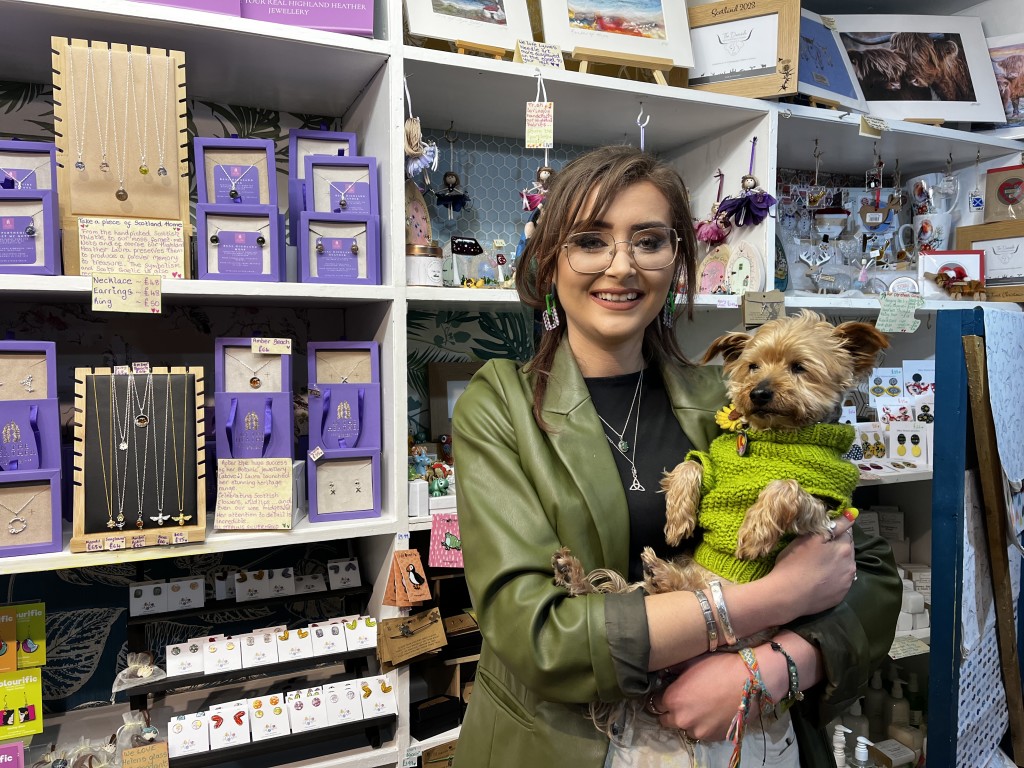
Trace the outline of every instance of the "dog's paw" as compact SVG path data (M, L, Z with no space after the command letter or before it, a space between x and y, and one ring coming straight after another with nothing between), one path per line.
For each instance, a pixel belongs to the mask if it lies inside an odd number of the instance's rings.
M690 537L693 533L697 520L697 511L700 503L703 468L699 462L687 461L679 464L664 476L661 481L661 487L666 495L666 519L665 532L666 542L671 546L677 546L682 540Z
M748 509L738 532L736 556L742 560L752 560L762 558L772 553L783 535L790 529L797 514L803 492L796 480L777 480L768 484L761 492L755 504Z
M589 586L582 563L573 555L567 547L562 547L552 555L552 568L554 575L554 584L567 590L574 596L592 591Z

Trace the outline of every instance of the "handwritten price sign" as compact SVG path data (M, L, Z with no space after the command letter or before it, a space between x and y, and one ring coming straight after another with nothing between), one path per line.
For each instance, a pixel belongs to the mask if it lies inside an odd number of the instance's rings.
M254 354L291 354L292 350L292 340L285 338L273 338L251 337L251 352Z
M92 310L100 312L115 312L157 314L161 313L162 293L162 279L159 275L145 274L94 273L92 275Z

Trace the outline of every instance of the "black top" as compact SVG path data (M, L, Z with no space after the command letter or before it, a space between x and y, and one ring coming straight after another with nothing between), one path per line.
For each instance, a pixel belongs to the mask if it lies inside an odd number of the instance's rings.
M660 487L663 473L675 467L693 447L675 417L658 366L645 368L642 388L623 436L628 445L625 455L606 441L607 449L612 453L625 491L630 519L629 564L628 578L635 582L642 578L641 552L645 546L651 546L660 557L672 557L682 550L669 547L664 541L665 499ZM622 429L636 393L640 372L617 376L585 378L596 412L616 431ZM638 480L645 491L629 490L634 481L630 459L635 462ZM620 440L607 425L602 425L606 436L616 443ZM693 543L685 543L688 550Z

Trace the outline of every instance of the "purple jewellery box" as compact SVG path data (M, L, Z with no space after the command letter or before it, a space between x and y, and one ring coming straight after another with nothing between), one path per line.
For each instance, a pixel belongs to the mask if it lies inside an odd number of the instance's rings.
M0 189L0 273L12 274L59 275L60 234L55 193L48 190L16 190Z
M215 392L253 392L260 393L281 392L292 393L292 354L269 354L257 355L251 352L252 339L248 337L224 337L215 340Z
M3 536L5 543L0 546L0 557L5 557L57 552L63 549L61 506L60 469L55 468L34 471L0 472L0 504L12 508L0 510L4 512L5 531ZM11 484L26 489L17 494L17 501L7 499ZM26 492L32 494L25 498Z
M241 0L241 17L329 31L358 35L373 38L374 4L372 0L354 0L350 2L325 3L320 0L290 0L286 3L279 0Z
M325 384L336 383L351 384L380 382L379 358L379 343L374 341L317 341L307 343L307 381Z
M56 194L57 187L56 164L56 144L45 142L10 140L0 140L0 188L15 191L51 191Z
M60 469L61 464L59 407L57 398L39 400L14 400L0 401L0 474L49 469Z
M305 176L305 157L310 155L321 156L353 156L358 155L356 133L311 129L291 129L288 134L289 144L289 175L292 180L303 180Z
M381 479L379 450L343 449L327 450L316 462L307 457L307 477L309 501L309 518L311 522L328 522L381 517Z
M201 204L196 205L198 274L200 279L281 282L284 278L284 252L281 246L280 216L275 206L267 205Z
M306 211L352 214L367 216L379 215L377 164L374 157L350 156L307 155L304 159L305 207Z
M216 392L215 397L216 429L216 455L220 458L246 459L255 458L293 458L293 412L290 392Z
M240 0L143 0L147 3L219 13L236 16L240 16Z
M305 211L300 214L297 236L298 254L298 276L300 282L363 285L380 285L380 228L379 217L356 214L321 213Z
M198 202L237 205L268 205L276 207L278 203L275 152L276 148L273 141L264 139L210 138L196 137L194 141Z
M381 449L381 418L380 385L375 383L343 384L318 384L309 386L309 449L319 447L325 450L343 448Z
M29 364L22 377L14 377L20 380L10 383L18 397L12 397L12 390L0 389L0 400L9 399L36 399L57 397L56 356L56 344L51 341L0 340L0 382L7 383L3 370L8 364L14 363L14 358L23 356Z

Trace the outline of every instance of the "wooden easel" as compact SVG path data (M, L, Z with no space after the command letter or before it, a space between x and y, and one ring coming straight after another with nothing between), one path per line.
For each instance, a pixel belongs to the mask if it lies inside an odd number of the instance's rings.
M838 102L827 99L811 96L813 97L809 97L809 104L813 107L833 110L837 111L841 109L841 105Z
M980 336L964 336L963 341L972 419L985 514L985 526L992 576L997 636L1003 684L1006 694L1013 760L1017 766L1024 766L1024 693L1022 687L1015 626L1014 605L1009 571L1007 511L1003 487L1003 472L997 449L994 422L989 399L986 363L985 339Z
M485 56L492 57L497 60L503 60L507 49L500 47L465 41L457 40L455 43L458 54L476 53Z
M938 127L944 125L945 121L944 119L932 118L903 118L904 122L906 122L929 125Z
M607 64L628 67L635 67L639 69L651 71L656 82L661 85L668 85L665 73L673 68L674 64L670 59L621 54L596 49L584 48L574 48L572 52L572 59L579 62L579 72L588 73L590 63Z

